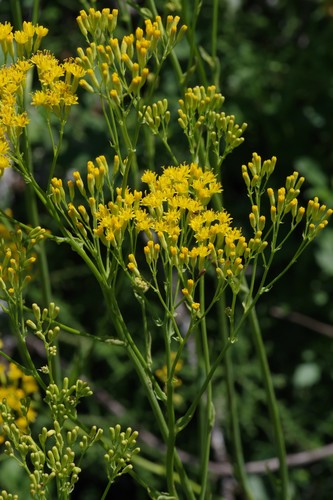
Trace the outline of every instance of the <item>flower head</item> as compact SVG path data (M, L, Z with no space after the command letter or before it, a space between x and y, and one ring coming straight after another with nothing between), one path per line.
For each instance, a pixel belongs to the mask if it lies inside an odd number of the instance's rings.
M35 420L36 416L36 411L30 406L26 414L22 410L21 400L26 397L30 396L38 391L38 387L35 379L31 376L24 374L21 369L17 367L14 363L11 363L7 366L0 364L0 402L6 400L8 406L15 417L15 423L23 433L27 432L29 424ZM0 431L0 444L4 442L5 438L4 434ZM0 428L2 427L3 421L0 413Z

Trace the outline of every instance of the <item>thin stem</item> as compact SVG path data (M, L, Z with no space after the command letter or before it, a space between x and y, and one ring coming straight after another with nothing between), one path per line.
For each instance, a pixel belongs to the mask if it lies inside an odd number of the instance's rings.
M230 339L227 339L227 341L212 365L210 370L200 389L197 393L192 403L188 409L183 417L179 418L176 424L177 432L182 431L191 421L195 413L196 409L214 374L217 368L220 364L231 344Z
M286 500L290 498L288 490L288 470L286 458L286 452L284 436L277 402L267 357L255 308L252 308L249 315L249 320L254 341L262 370L268 406L273 427L274 437L280 465L280 477L281 481L279 489L279 498L282 500Z
M166 138L164 137L162 137L162 142L166 149L170 155L174 164L174 165L178 165L179 163L176 157L171 149L169 144Z
M175 416L173 399L174 401L174 386L173 384L174 378L172 370L171 342L171 336L172 322L169 317L165 324L164 333L167 373L166 390L167 398L167 413L168 435L167 443L166 466L168 493L173 496L175 496L176 492L174 476L174 456L176 436L175 431ZM168 300L167 305L169 310L173 315L173 296L172 292L173 288L173 270L170 264L167 282L169 293L167 297Z
M236 395L234 385L234 378L232 356L232 352L226 349L225 358L225 375L228 401L230 410L231 428L231 438L235 460L235 464L234 468L236 477L239 482L244 494L245 498L249 500L253 498L249 488L245 466L244 458L241 439L241 434L239 421ZM233 296L230 319L230 327L228 324L226 312L226 293L223 292L217 305L218 313L218 321L220 328L222 339L225 344L228 340L230 345L237 340L237 335L238 329L235 329L234 318L236 295ZM217 210L221 210L223 206L223 198L220 196L214 198L213 202ZM221 181L221 172L219 175Z
M218 37L219 15L219 0L213 0L212 24L211 52L211 56L213 60L213 76L212 80L218 89L219 86L220 62L217 56L217 43Z
M49 174L47 186L46 191L49 195L50 189L51 181L54 175L55 167L56 169L57 162L62 145L63 135L64 133L65 121L61 121L60 126L58 145L55 145L53 137L53 135L51 127L49 120L48 121L48 126L52 142L53 150L53 159Z
M33 5L32 18L32 22L34 25L38 23L39 11L39 0L34 0Z
M24 317L19 321L16 315L16 307L11 317L11 322L12 330L14 334L18 340L18 348L21 358L22 356L23 361L26 365L26 368L31 371L32 376L34 377L42 389L45 390L46 386L39 374L32 360L28 349L26 343L22 337L22 333L20 331L20 325L19 323L24 321ZM14 362L16 365L21 366L15 362ZM1 352L2 356L4 354ZM6 355L4 357L8 358Z
M205 500L207 491L208 477L208 465L210 453L211 438L211 434L213 426L214 415L212 393L212 384L209 380L206 393L206 401L202 400L203 418L200 419L201 427L201 483L202 487L201 489L200 500ZM211 368L210 361L206 320L206 316L204 316L200 324L202 353L204 369L204 375L206 379ZM201 311L205 311L205 281L203 276L200 281L200 305Z
M281 273L270 281L266 286L267 289L271 288L282 276L286 274L286 273L296 262L299 257L310 243L310 241L302 241L287 265L286 265Z
M127 352L143 385L146 389L147 395L160 429L163 438L166 442L168 435L168 428L160 407L153 392L151 383L149 377L147 377L145 363L142 356L138 356L138 351L124 323L120 312L118 306L113 299L109 295L108 300L108 306L110 307L113 317L114 326L120 338L128 342L127 348Z
M198 48L198 44L194 38L195 28L198 18L199 2L196 0L194 6L190 8L195 17L192 22L191 27L187 15L187 3L183 0L182 1L182 15L185 22L190 28L187 32L187 37L189 41L190 48L191 48L188 62L187 69L185 73L186 80L191 71L189 71L193 64L194 57L196 57L196 64L198 75L200 79L202 84L206 87L208 86L208 82L205 70L200 52ZM185 85L186 81L181 82Z
M184 83L184 76L177 56L174 50L172 50L170 54L170 58L176 73L176 76L181 85L185 84ZM158 13L154 0L147 0L147 4L153 15L155 18L158 14Z
M140 303L142 315L143 331L144 335L145 351L145 359L148 367L150 368L152 364L151 351L151 336L149 331L147 317L146 304L144 298L140 298Z
M48 307L52 299L51 284L47 256L45 249L45 242L40 242L38 247L39 255L38 264L39 268L43 302L43 306ZM25 198L28 216L29 221L33 228L40 225L37 203L37 195L32 184L26 185ZM28 130L25 128L23 132L23 155L26 163L25 167L29 173L32 178L33 176L33 171L30 147L28 135ZM52 366L53 364L53 372L56 381L60 381L60 363L58 355L57 357L53 357ZM57 347L57 342L54 343Z
M51 290L50 283L47 260L44 245L40 243L39 258L39 263L40 271L44 306L47 306L51 301ZM36 195L33 187L30 183L26 186L25 199L29 222L34 227L39 226L39 214L38 212ZM23 155L25 159L25 167L31 176L33 176L33 171L30 148L27 129L24 129L23 134Z
M153 462L144 458L139 455L134 455L132 458L133 463L135 466L135 468L140 467L147 471L159 476L165 476L165 467L157 462ZM137 473L132 469L129 473L135 480L137 483L147 490L151 489L150 488L146 481ZM195 493L200 493L200 487L196 482L190 481L191 487ZM179 474L175 471L175 480L179 485L180 481Z
M240 424L239 423L236 395L234 387L234 379L232 359L230 350L227 350L225 357L225 375L227 390L228 403L231 421L231 438L233 447L235 463L235 475L239 482L246 499L250 500L253 498L248 485L241 440ZM226 342L228 338L228 332L229 330L225 311L226 309L226 303L225 294L223 294L218 305L218 315L221 333L223 342Z
M105 489L101 498L101 500L105 500L107 497L108 492L112 484L112 482L110 479Z
M218 24L218 16L219 0L213 0L212 23L212 28L211 49L211 55L213 59L215 59L217 54L217 44Z
M174 50L172 50L170 54L171 61L176 74L176 78L177 78L181 86L184 87L184 81L185 83L184 75L177 56Z
M16 30L20 30L22 26L22 14L20 0L12 0L10 1L11 7L14 27Z
M155 394L145 361L135 344L124 322L121 312L115 299L110 292L110 287L103 290L113 321L116 330L120 338L127 342L126 350L128 355L131 360L142 385L146 392L149 402L154 414L162 436L165 443L168 443L169 433L169 429ZM174 450L174 462L179 475L181 484L185 495L188 500L195 500L193 490L190 482L180 458L176 450Z
M156 6L154 0L147 0L147 3L148 7L151 11L154 17L156 17L158 14Z
M171 356L169 339L166 339L167 360L168 370L168 379L166 385L167 396L168 436L167 443L166 466L166 470L168 490L168 494L175 496L176 494L175 482L174 473L174 456L176 436L175 433L175 421L174 406L173 401L174 395L173 378L170 374L171 364ZM169 346L168 348L167 343Z

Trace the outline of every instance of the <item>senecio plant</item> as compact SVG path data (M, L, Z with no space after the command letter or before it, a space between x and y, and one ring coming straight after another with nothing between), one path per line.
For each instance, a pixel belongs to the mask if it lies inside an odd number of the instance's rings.
M262 370L280 469L275 485L278 498L289 499L288 475L283 433L264 347L255 310L256 303L284 275L327 224L332 212L315 197L303 207L299 200L304 178L294 171L277 190L271 185L277 158L263 160L257 153L241 171L249 202L249 213L244 220L244 229L236 226L223 201L223 172L225 158L242 143L246 124L239 125L222 111L224 98L215 85L186 88L178 102L178 125L166 99L154 100L163 64L170 58L181 83L184 79L174 47L187 33L178 16L159 17L151 1L151 9L142 9L143 24L132 33L117 37L118 10L82 10L77 21L87 47L77 49L77 57L60 62L54 55L40 46L49 29L27 21L16 32L10 23L0 24L0 41L4 64L0 69L0 173L13 168L25 181L30 210L29 221L18 221L10 211L1 211L0 283L1 307L8 316L18 346L15 360L2 345L0 424L3 451L20 465L29 479L31 499L69 498L79 480L84 456L95 445L104 459L106 472L103 499L118 476L129 472L153 499L210 499L214 488L209 469L212 431L214 427L214 374L223 365L227 386L226 402L231 415L231 437L234 474L244 498L252 498L245 471L233 381L231 352L243 334L245 324L252 330ZM138 432L116 426L105 432L97 426L83 426L76 410L81 399L93 395L87 381L63 376L61 335L85 336L104 345L106 350L125 351L141 384L155 420L155 429L165 446L161 468L161 490L156 490L156 481L150 484L136 444ZM78 254L100 286L111 334L104 338L81 332L62 322L60 309L53 301L44 240L69 247ZM83 170L73 172L67 181L56 175L67 120L73 106L78 106L78 88L93 95L98 100L110 146ZM30 122L37 116L36 109L45 121L54 154L44 183L34 175L29 132ZM168 164L147 168L137 154L137 147L149 134L164 147ZM134 333L122 308L120 285L127 279L143 316ZM196 426L198 471L187 468L177 447L183 444L183 431ZM272 266L277 252L282 252L295 230L300 242L289 262L274 276ZM43 345L45 364L35 364L26 340L33 336ZM183 157L177 158L170 139L176 126L184 136ZM43 304L29 303L27 293L38 278L42 284ZM176 404L180 385L189 385L193 399L185 408ZM156 366L153 354L163 338L163 365ZM51 223L42 228L39 222L40 207L49 214ZM217 317L219 328L209 331L209 315ZM47 412L49 424L40 427L38 414ZM2 491L0 498L17 498L14 492ZM194 352L195 366L189 364L189 345ZM189 377L180 375L187 365Z

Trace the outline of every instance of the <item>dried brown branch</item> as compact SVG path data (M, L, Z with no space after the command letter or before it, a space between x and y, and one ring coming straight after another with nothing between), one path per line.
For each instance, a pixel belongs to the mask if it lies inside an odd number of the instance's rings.
M290 467L304 466L317 461L333 456L333 443L314 449L288 455L287 462ZM264 474L268 471L274 471L279 469L279 460L275 457L264 460L249 462L244 466L249 474ZM105 390L95 390L95 396L102 405L117 416L120 417L126 413L126 408L119 403L113 400ZM134 427L139 430L141 440L149 446L160 450L163 454L164 445L154 434L133 424ZM233 470L230 463L221 463L210 461L209 465L210 473L219 476L233 476ZM197 459L190 454L182 450L179 450L179 455L184 462L193 466L199 466Z

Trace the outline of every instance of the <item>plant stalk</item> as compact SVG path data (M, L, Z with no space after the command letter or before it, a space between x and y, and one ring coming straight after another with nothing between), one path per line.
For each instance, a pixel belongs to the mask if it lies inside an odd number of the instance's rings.
M254 500L249 488L245 466L241 439L241 435L238 412L236 394L234 384L234 378L232 357L232 352L229 348L225 354L225 374L227 393L231 422L231 437L235 463L234 469L236 477L240 484L245 499L250 500ZM225 312L226 308L226 303L225 292L222 296L218 305L218 316L222 338L224 343L227 342L229 335L229 329Z
M282 500L287 500L290 498L288 484L288 468L286 458L286 452L284 436L272 379L267 357L255 308L251 308L249 315L249 320L254 341L263 374L264 384L266 392L267 402L273 427L274 436L280 467L280 479L279 498Z

